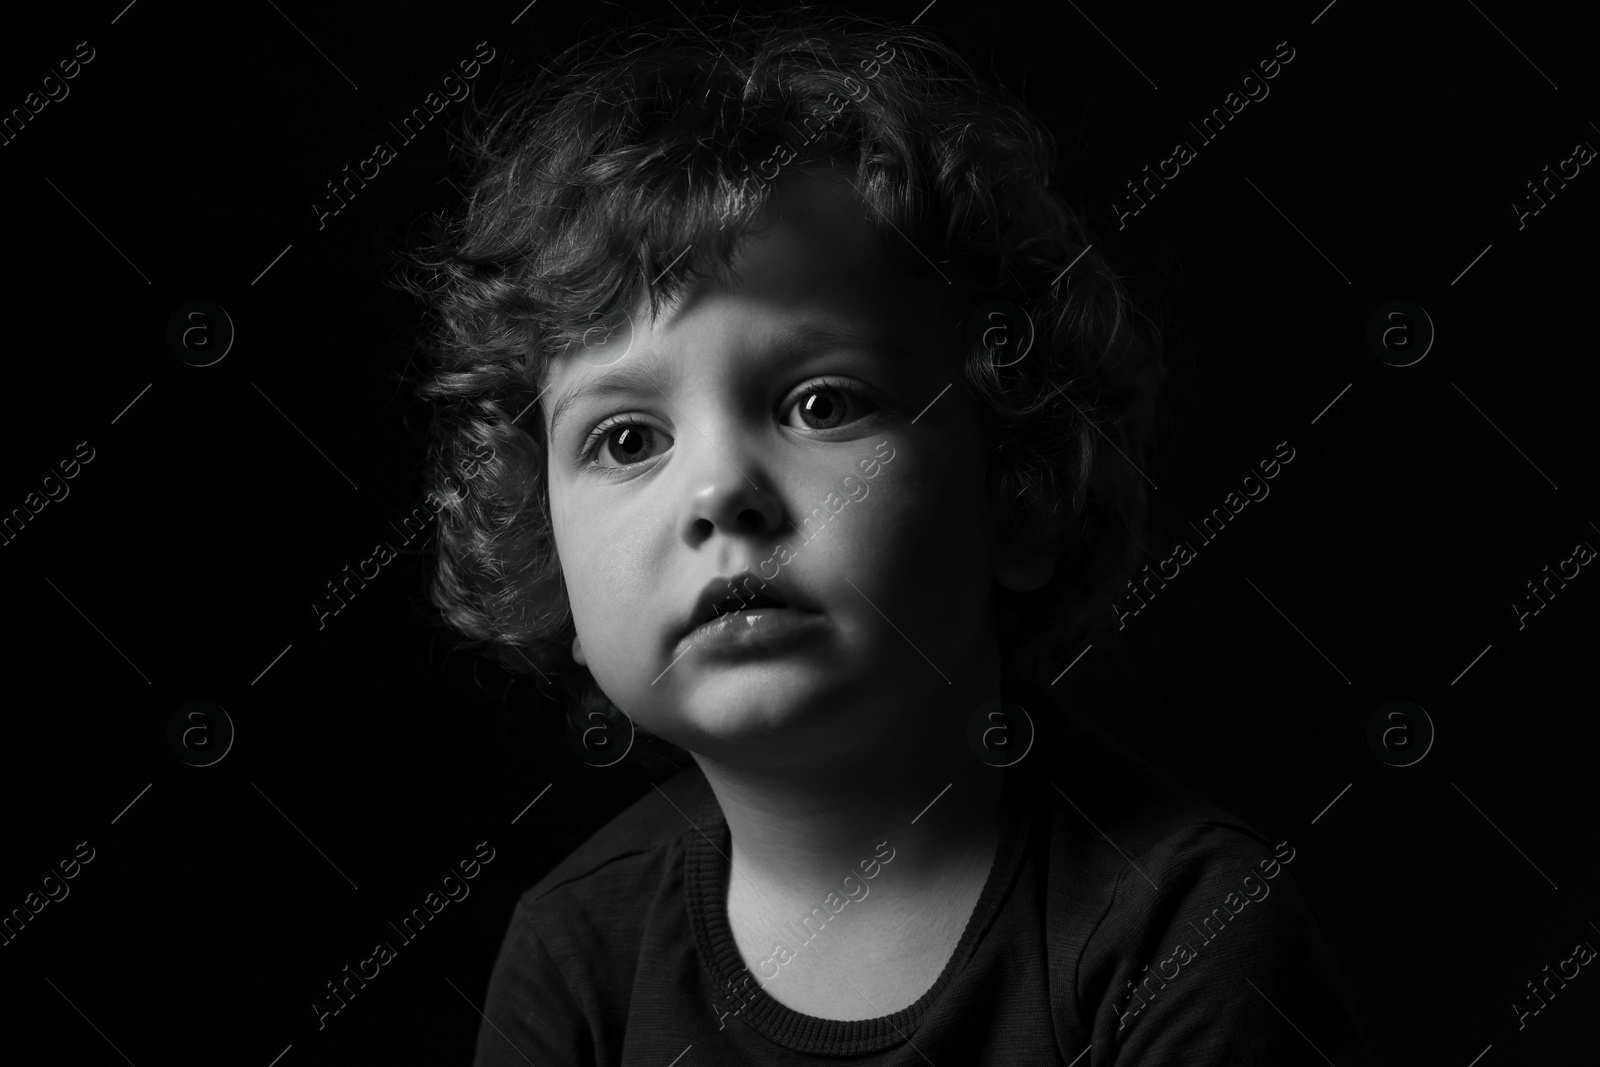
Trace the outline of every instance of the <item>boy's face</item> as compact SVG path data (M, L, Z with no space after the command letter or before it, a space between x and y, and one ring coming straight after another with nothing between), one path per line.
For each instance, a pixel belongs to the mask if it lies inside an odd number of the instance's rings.
M642 371L651 383L576 400L549 427L548 484L557 550L576 625L575 653L611 700L644 728L698 754L720 756L755 745L792 758L820 745L916 726L917 711L953 697L999 670L991 592L995 580L996 526L983 492L984 455L980 417L954 382L960 312L940 281L919 282L890 265L849 183L824 175L784 185L780 221L742 246L734 289L704 283L656 322L635 312L627 354L605 366L570 355L553 363L546 381L546 413L579 390ZM759 574L786 611L749 610L720 621L723 639L684 636L705 589L714 579ZM867 340L779 349L785 336L820 327L862 334Z

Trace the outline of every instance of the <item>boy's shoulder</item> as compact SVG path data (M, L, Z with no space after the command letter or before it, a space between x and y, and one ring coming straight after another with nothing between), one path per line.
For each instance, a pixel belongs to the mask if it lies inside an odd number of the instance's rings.
M1088 722L1066 711L1048 694L1032 687L1008 689L1016 701L1037 706L1046 722L1040 733L1045 757L1032 769L1038 792L1053 803L1052 836L1057 849L1068 847L1082 863L1084 846L1089 843L1121 872L1144 856L1166 860L1181 858L1217 864L1273 851L1265 836L1249 823L1161 771Z
M1156 768L1118 742L1080 721L1069 720L1062 729L1068 741L1055 798L1084 821L1095 822L1100 835L1111 838L1130 854L1143 852L1196 827L1212 826L1259 839L1260 835L1250 824Z
M641 889L657 880L665 855L715 813L713 793L698 766L692 764L650 789L593 833L521 896L522 905L529 906L560 896L592 897L589 891L599 882L616 883L619 888L637 882Z

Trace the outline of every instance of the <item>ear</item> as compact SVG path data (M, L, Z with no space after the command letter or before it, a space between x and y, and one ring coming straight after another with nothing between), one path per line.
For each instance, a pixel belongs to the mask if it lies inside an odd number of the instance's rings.
M581 639L575 635L572 644L572 654L576 663L581 666L587 667L587 661L581 645Z

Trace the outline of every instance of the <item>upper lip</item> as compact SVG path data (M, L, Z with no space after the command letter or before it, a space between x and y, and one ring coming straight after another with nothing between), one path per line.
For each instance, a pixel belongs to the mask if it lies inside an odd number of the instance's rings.
M692 610L679 628L679 637L684 636L699 626L716 618L721 613L738 609L752 599L769 602L779 607L806 610L815 610L800 593L786 584L780 585L776 581L761 579L751 573L741 573L737 575L715 577L706 584L695 599ZM729 588L740 588L738 582L750 578L749 596L742 599Z

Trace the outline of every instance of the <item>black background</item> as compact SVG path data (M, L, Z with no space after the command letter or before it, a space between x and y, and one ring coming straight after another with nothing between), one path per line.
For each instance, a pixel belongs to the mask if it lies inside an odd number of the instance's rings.
M587 27L673 15L672 5L592 5L499 5L159 5L52 5L4 37L0 108L8 112L84 39L97 55L0 154L8 215L3 510L15 508L83 440L96 458L0 552L7 613L2 908L8 912L83 840L97 856L0 954L8 1044L79 1064L469 1062L486 980L515 896L649 785L641 770L587 767L566 748L558 715L525 684L480 689L467 662L442 657L422 609L418 559L395 560L320 632L309 603L418 502L421 411L395 384L418 313L384 284L388 247L448 202L446 114L403 147L389 129L483 40L496 51L473 95L547 60ZM1539 1063L1593 1049L1600 982L1589 967L1519 1032L1509 1001L1582 940L1600 944L1593 849L1594 671L1600 581L1589 566L1520 630L1510 600L1583 541L1600 546L1594 455L1597 169L1591 163L1520 229L1509 201L1582 140L1600 147L1592 41L1565 6L1445 4L1409 12L1358 0L1256 9L1069 4L1054 14L940 0L917 23L951 35L973 62L1019 92L1061 139L1061 188L1100 220L1103 252L1171 314L1169 423L1148 474L1163 549L1284 440L1295 461L1115 639L1096 643L1055 687L1072 708L1298 853L1294 873L1320 915L1383 1062ZM484 840L496 853L472 887L320 1031L307 1003ZM1286 39L1296 58L1120 232L1109 203L1242 77ZM1424 706L1438 732L1426 759L1402 769L1380 763L1365 739L1373 709L1394 698ZM1423 305L1438 333L1428 357L1404 369L1385 364L1366 343L1368 315L1392 298ZM166 344L168 316L195 298L223 305L238 331L228 357L208 368L188 366ZM221 704L238 730L225 760L186 767L167 746L168 717L193 698ZM320 231L309 203L382 140L399 155ZM916 3L850 6L903 21L919 15Z

